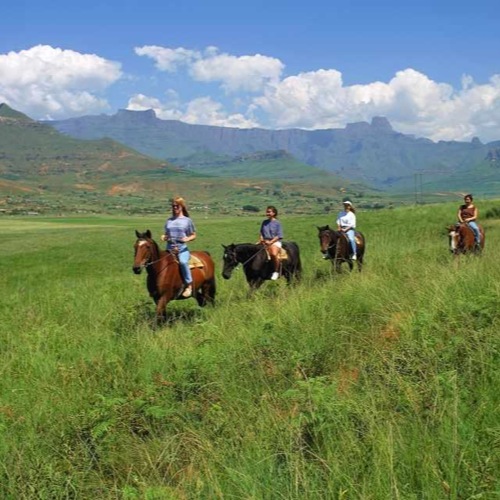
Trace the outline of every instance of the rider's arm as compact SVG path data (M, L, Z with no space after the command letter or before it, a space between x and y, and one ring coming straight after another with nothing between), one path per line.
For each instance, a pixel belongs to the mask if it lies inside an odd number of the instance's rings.
M467 222L474 221L477 219L478 215L478 211L477 207L474 207L474 211L473 216L467 219Z
M196 232L194 232L190 234L190 235L183 238L183 242L186 243L194 240L195 238L196 240Z

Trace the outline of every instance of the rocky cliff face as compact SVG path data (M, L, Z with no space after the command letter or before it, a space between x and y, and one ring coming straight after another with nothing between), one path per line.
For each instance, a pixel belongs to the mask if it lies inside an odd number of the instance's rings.
M378 186L383 186L404 179L411 180L415 172L423 170L457 170L469 168L486 158L489 148L476 139L469 143L455 141L434 143L427 139L417 138L396 132L385 117L374 117L370 123L364 122L349 124L343 129L308 130L294 129L282 130L244 129L187 124L179 121L158 119L153 110L141 111L121 110L113 116L89 116L50 123L59 131L77 138L93 139L104 137L110 137L143 153L160 159L180 162L194 155L206 154L243 155L264 151L285 151L306 164Z

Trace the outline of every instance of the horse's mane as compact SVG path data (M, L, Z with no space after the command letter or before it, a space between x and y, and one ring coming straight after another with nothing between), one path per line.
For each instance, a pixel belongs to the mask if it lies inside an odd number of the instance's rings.
M160 247L154 239L150 238L150 242L151 241L158 256L160 255L161 251Z

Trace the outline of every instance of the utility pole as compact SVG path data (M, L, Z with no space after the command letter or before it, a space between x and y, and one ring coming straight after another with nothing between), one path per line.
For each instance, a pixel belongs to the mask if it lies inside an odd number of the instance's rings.
M414 184L415 204L424 204L423 187L423 178L424 172L427 176L431 173L431 181L432 179L432 175L439 174L450 174L450 171L446 169L429 169L425 170L421 170L414 173Z
M423 172L421 171L419 172L415 172L414 175L414 188L415 200L415 204L423 204Z

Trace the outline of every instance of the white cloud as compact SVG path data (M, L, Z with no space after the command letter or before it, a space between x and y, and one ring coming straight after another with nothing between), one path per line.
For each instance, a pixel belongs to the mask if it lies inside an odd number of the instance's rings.
M251 56L245 56L237 57L226 54L217 54L210 57L199 60L193 63L190 72L194 79L198 81L215 82L221 82L224 89L230 92L243 91L255 92L263 89L266 84L271 83L277 83L284 68L283 63L277 59L258 54Z
M167 99L164 103L157 99L140 94L133 96L129 101L127 109L134 110L140 110L153 109L159 119L176 119L187 123L208 125L225 127L246 128L255 127L259 125L252 119L247 117L240 113L229 114L223 110L223 105L208 97L197 98L182 106L178 101L176 94L171 91L167 93Z
M149 46L137 47L134 50L137 55L149 57L156 62L155 67L161 71L174 72L184 65L189 65L201 57L202 57L200 52L191 50L182 48L183 47L172 49L154 45Z
M159 99L141 94L137 94L130 98L127 107L127 109L135 111L142 111L150 109L154 110L157 117L166 120L183 120L183 112L179 109L180 104L177 99L177 94L171 91L167 93L168 98L166 102L162 103Z
M187 123L212 125L228 127L247 128L256 127L257 123L250 119L239 113L233 114L227 114L223 109L222 104L213 100L209 97L202 97L191 101L188 105L183 118Z
M362 120L369 121L375 115L387 117L397 131L438 140L467 140L475 135L482 136L484 140L498 139L500 120L500 76L496 75L485 85L477 86L470 77L463 78L463 88L457 92L448 84L435 82L423 74L411 68L398 72L388 83L376 82L364 85L343 86L340 72L333 70L320 70L288 77L276 84L267 86L263 95L254 99L254 104L265 112L269 118L271 126L283 128L295 127L312 129L342 127L349 123Z
M181 47L175 49L157 46L144 46L134 48L136 55L146 56L154 60L156 69L168 72L176 72L184 66L188 69L190 75L194 80L202 82L219 82L224 89L229 92L243 91L254 92L262 90L266 84L278 82L285 65L278 59L258 54L253 55L235 56L223 53L219 53L217 48L213 46L208 47L202 52L186 49Z
M345 85L341 73L334 69L321 69L283 77L284 65L279 59L259 54L236 56L221 52L211 45L200 51L183 48L170 48L151 45L135 48L135 53L153 60L160 73L154 78L131 78L125 82L131 90L127 109L154 109L158 117L165 119L178 119L190 123L235 127L302 128L338 128L357 121L370 121L373 116L386 116L397 131L438 140L468 140L478 135L483 141L500 140L500 75L494 75L486 82L478 85L470 75L463 75L459 89L447 83L434 81L423 73L410 68L399 71L387 82L377 81L367 84ZM0 100L36 119L78 116L111 110L106 98L111 86L123 77L120 63L111 61L94 54L86 54L45 45L39 45L23 51L0 54ZM161 78L168 78L164 95L151 97L161 84ZM175 90L180 90L190 98L183 102ZM217 94L207 94L215 88L218 84ZM149 85L154 89L143 87L138 85Z
M70 50L65 50L45 45L39 45L29 49L0 55L0 102L4 102L34 118L61 118L101 111L109 108L107 101L98 95L121 77L121 65L92 54L83 54Z

